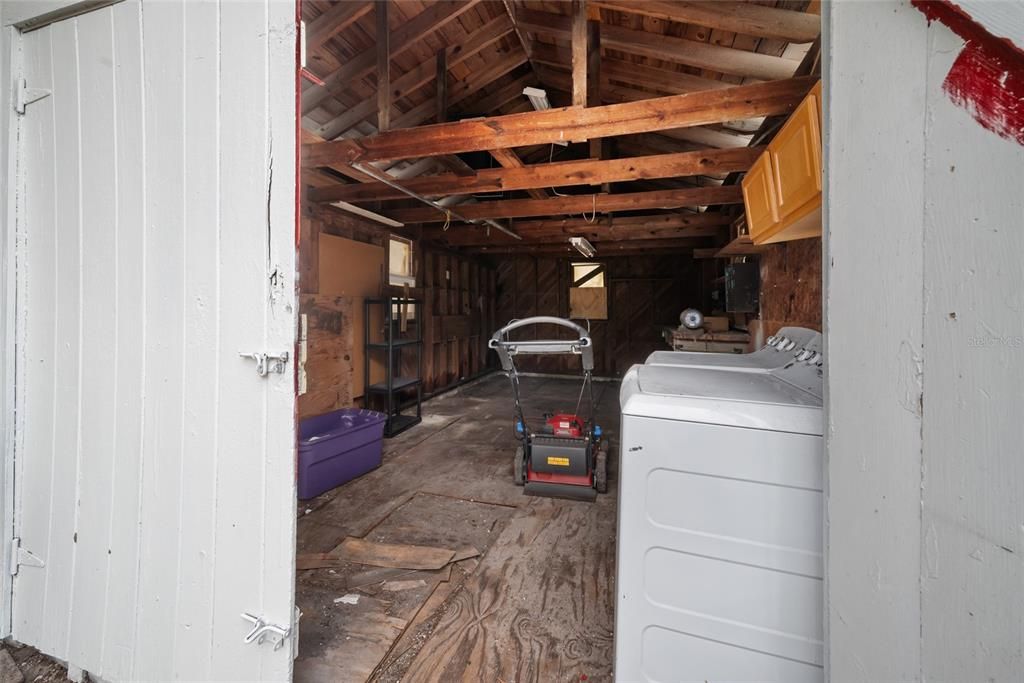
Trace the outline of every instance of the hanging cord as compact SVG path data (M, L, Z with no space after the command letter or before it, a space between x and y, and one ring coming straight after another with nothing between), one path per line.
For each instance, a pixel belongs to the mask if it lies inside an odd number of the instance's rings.
M592 195L593 201L593 207L591 217L587 218L585 211L583 214L584 221L585 219L588 224L593 224L596 220L596 194Z
M446 218L445 222L441 231L445 232L449 229L451 221L451 212L448 210L445 211Z
M557 191L557 189L553 187L549 187L550 191L557 197L566 197L571 195L563 194ZM550 143L549 148L549 164L553 162L553 154L555 145Z

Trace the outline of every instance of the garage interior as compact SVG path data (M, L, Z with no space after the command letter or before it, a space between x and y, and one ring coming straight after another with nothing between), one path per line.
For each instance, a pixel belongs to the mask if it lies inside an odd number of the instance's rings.
M297 681L611 680L613 663L619 379L657 350L752 353L787 325L821 330L820 6L803 0L716 2L478 0L419 2L304 2L301 169L299 420L354 406L387 414L382 467L298 504L297 603L302 612ZM508 321L534 316L570 318L591 330L595 360L595 418L611 444L610 489L593 503L527 496L513 483L514 428L511 389L487 340ZM539 357L521 360L522 390L528 418L573 407L579 391L579 358ZM782 166L812 181L794 186L763 177ZM700 310L704 322L694 330L680 324L684 309ZM530 332L535 338L558 334L544 326Z

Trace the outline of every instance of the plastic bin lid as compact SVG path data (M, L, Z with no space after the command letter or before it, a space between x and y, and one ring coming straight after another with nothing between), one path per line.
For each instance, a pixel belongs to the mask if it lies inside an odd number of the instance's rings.
M382 412L356 408L345 408L301 421L299 428L299 441L304 444L314 443L318 441L339 436L363 427L383 422L386 417Z

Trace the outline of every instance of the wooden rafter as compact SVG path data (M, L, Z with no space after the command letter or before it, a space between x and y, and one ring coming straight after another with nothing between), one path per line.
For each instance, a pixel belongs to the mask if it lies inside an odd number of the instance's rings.
M820 18L800 12L749 3L723 0L703 1L683 1L645 0L641 2L617 0L590 0L597 6L626 13L633 13L686 24L695 24L709 28L752 36L780 39L787 42L806 43L815 40L820 32Z
M390 32L389 38L391 59L395 58L424 38L460 16L483 0L445 0L431 6L394 31ZM376 66L376 48L370 48L348 60L338 69L325 79L325 87L315 86L303 92L302 103L303 113L308 113L332 96L347 89L351 82L369 75Z
M483 202L461 206L459 211L467 220L512 218L580 214L600 214L615 211L634 211L660 209L676 209L690 207L743 203L742 194L738 186L713 186L685 189L634 193L561 196L542 200L526 199ZM430 207L403 209L393 209L382 212L389 217L405 224L437 222L445 222L446 215Z
M477 30L464 41L450 46L445 50L448 69L453 68L492 45L512 31L512 24L505 15L500 15ZM331 140L370 117L376 112L377 104L375 98L366 98L322 126L316 131L323 137ZM437 78L437 59L426 61L396 78L392 84L392 93L398 97L402 97L425 86ZM408 119L405 115L393 116L393 127L408 127ZM436 107L428 107L430 113L436 113ZM429 114L420 121L431 118Z
M492 154L504 168L479 170L475 175L462 177L442 176L422 177L409 180L403 187L424 196L437 197L464 194L507 191L631 181L646 178L667 178L708 174L719 174L747 170L765 149L760 147L744 147L733 149L718 149L620 159L568 161L527 166L510 150L491 150ZM403 199L407 196L381 182L357 185L340 185L330 188L322 188L310 193L311 201L339 201L358 202Z
M526 100L522 93L525 86L536 86L538 82L533 72L529 71L486 96L463 103L463 109L473 108L469 113L490 113L499 109L511 101L517 99Z
M724 81L702 77L668 68L657 67L615 59L606 54L601 56L600 74L602 82L617 81L638 85L666 94L678 94L731 87L735 84ZM531 51L533 60L540 64L562 69L568 69L571 62L571 51L560 46L534 42Z
M562 108L434 125L411 129L395 130L362 139L333 141L304 147L303 165L308 167L344 163L413 158L596 138L713 124L731 120L789 113L796 107L816 80L807 76L779 81L739 86L715 91L685 94L585 109Z
M340 33L367 14L373 9L374 2L337 2L315 19L307 24L305 34L306 50L310 52L317 50L328 40Z
M602 46L657 60L665 60L712 71L760 79L771 80L787 78L792 75L797 64L784 58L725 47L703 42L627 28L610 24L602 24ZM519 20L523 28L530 32L551 36L565 42L571 42L572 17L532 9L519 12Z

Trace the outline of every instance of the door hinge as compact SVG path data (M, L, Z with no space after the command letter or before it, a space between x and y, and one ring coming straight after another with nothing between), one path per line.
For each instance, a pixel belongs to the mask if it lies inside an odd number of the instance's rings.
M24 115L26 110L27 105L51 95L52 91L47 89L35 88L28 88L26 79L21 78L17 80L16 90L16 94L14 106L15 111L20 115Z
M18 574L21 565L40 568L45 567L45 562L39 557L26 549L21 547L21 542L19 536L12 539L10 574L13 576Z
M239 356L245 358L249 358L256 361L256 370L258 375L262 377L266 376L271 372L284 374L285 370L284 365L289 359L289 354L287 351L276 354L271 354L260 352L244 352L240 351Z
M263 618L249 613L242 613L241 617L253 625L251 629L242 639L245 644L255 643L259 645L266 641L272 642L274 651L279 649L284 645L286 640L290 640L294 631L293 626L283 627L267 621Z

